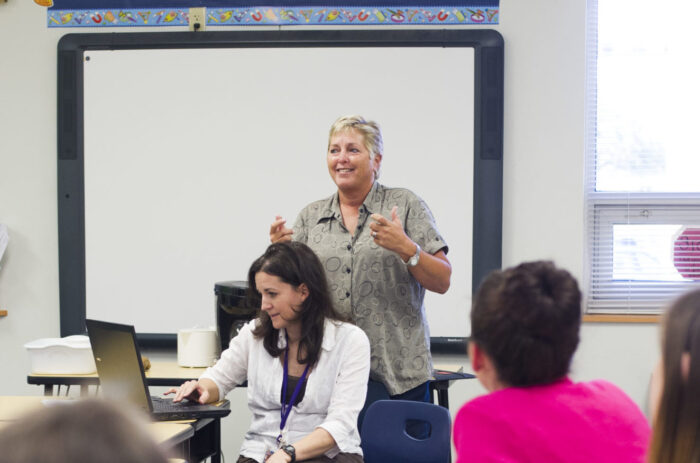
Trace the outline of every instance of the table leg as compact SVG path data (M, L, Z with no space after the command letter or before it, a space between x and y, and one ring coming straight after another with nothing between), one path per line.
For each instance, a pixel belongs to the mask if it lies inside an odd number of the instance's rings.
M443 407L449 409L449 401L448 394L449 382L445 381L431 381L430 386L430 397L431 403L435 403L434 400L434 393L437 393L438 405Z
M221 463L221 427L220 418L206 418L193 423L195 434L189 441L189 447L186 454L188 462L198 462L210 458L210 463Z
M438 404L449 410L449 403L448 392L447 388L444 389L440 388L442 389L438 389Z
M53 385L49 384L45 384L44 387L44 396L53 396Z
M216 419L212 424L214 427L214 437L213 435L215 452L210 459L210 463L221 463L221 419Z

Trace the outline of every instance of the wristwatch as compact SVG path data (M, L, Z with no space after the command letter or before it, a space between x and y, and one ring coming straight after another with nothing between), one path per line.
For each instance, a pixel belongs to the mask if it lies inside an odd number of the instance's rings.
M413 267L417 265L419 261L421 250L420 246L416 243L416 250L415 254L411 257L409 259L405 264L409 267Z
M280 447L282 451L283 451L288 454L291 458L291 463L295 463L296 459L295 449L293 445L292 445L287 444Z

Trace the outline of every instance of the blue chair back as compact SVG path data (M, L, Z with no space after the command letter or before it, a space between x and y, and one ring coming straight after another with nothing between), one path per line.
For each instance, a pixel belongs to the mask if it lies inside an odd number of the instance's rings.
M422 402L398 400L379 400L370 405L365 415L361 431L361 446L363 450L365 463L386 463L390 462L413 463L448 463L450 459L451 418L448 410L438 405ZM406 432L407 420L428 422L430 429L428 434L424 439L413 437Z

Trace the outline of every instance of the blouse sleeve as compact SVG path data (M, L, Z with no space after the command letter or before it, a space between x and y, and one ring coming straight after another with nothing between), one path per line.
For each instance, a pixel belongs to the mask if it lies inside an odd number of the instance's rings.
M358 328L354 329L343 344L343 349L340 354L339 363L340 367L335 382L326 418L319 426L329 432L336 442L341 453L348 450L343 448L350 435L356 432L358 416L365 402L370 366L370 345L366 334Z
M434 254L441 250L448 253L448 247L446 242L439 232L436 225L435 220L427 204L419 197L415 195L410 195L412 196L408 201L408 208L404 223L406 234L420 245L422 249L430 254Z
M306 219L305 214L306 208L301 211L297 217L293 226L293 230L292 239L295 241L307 244L308 235L308 231L306 225Z
M253 320L242 327L238 334L231 340L229 348L223 351L220 358L215 365L207 369L199 378L207 378L213 381L217 386L219 390L219 398L221 399L231 390L242 383L247 379L248 365L250 350L254 340L252 331L257 321Z

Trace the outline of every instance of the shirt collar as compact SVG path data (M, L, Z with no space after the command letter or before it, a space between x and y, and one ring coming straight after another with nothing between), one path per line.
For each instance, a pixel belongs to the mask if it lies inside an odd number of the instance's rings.
M340 322L335 321L326 319L324 325L324 333L322 343L322 349L326 351L331 351L335 347L337 339L337 332L340 326Z
M373 213L380 210L381 206L384 187L382 185L375 181L370 190L363 201L363 205L369 214ZM338 192L328 198L319 216L319 220L334 218L341 221L341 215Z
M324 330L322 344L322 349L326 351L330 351L336 346L337 332L340 326L338 322L326 319L324 323ZM279 333L278 340L278 348L285 349L287 345L286 336L286 332L284 328L282 328Z
M283 349L287 348L287 341L286 330L283 328L279 330L278 337L278 348Z
M372 187L363 202L363 204L368 212L370 214L378 212L381 210L382 201L384 194L384 186L375 181Z

